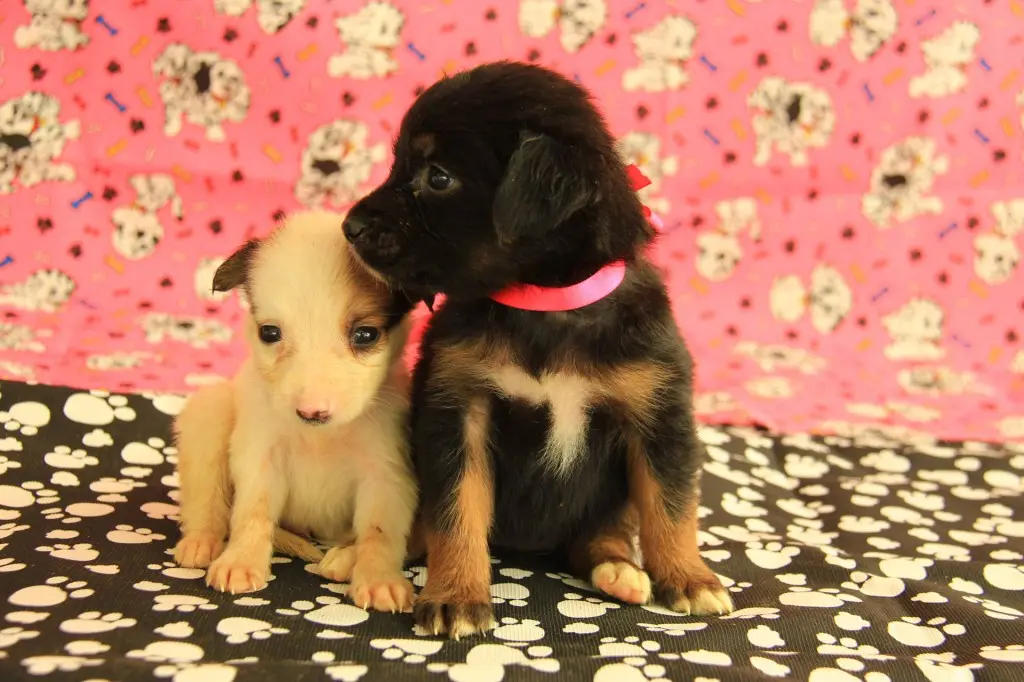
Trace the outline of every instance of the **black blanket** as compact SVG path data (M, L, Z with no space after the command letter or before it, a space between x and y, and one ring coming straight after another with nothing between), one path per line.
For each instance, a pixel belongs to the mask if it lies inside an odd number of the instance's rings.
M172 682L228 682L232 680L427 680L469 682L584 680L624 682L796 679L817 682L1024 680L1024 449L971 443L899 443L881 434L864 434L856 440L773 435L749 429L703 428L710 455L704 478L702 547L708 560L732 592L738 611L722 618L683 617L656 606L636 607L613 603L544 559L502 556L495 559L492 592L500 627L486 637L452 642L415 633L410 615L366 613L346 601L345 586L321 581L297 560L275 559L273 582L259 593L231 597L206 588L202 571L176 568L170 552L177 538L174 463L169 427L181 398L164 395L121 396L7 382L0 385L0 675L4 682L51 674L54 680L168 680ZM416 586L424 582L421 566L409 568Z

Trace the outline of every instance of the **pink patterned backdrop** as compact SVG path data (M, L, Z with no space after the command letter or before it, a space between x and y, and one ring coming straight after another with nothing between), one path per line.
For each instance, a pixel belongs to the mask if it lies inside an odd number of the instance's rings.
M1020 0L724 0L645 2L610 0L390 0L103 0L12 0L3 6L0 30L0 377L119 390L183 391L234 371L244 349L233 333L242 313L237 300L208 294L213 269L245 238L267 232L278 214L314 204L341 210L386 175L394 128L418 91L444 73L502 57L538 61L576 78L596 95L629 158L654 181L641 195L666 225L654 256L670 280L678 317L698 361L699 412L704 420L764 423L777 429L846 432L867 427L953 438L1024 439L1024 266L1019 265L1024 228L1024 3Z

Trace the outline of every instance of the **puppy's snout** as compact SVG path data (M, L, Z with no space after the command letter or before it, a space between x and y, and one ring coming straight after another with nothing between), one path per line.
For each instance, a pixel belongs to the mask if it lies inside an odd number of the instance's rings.
M343 231L346 239L351 243L355 243L366 231L367 223L359 217L350 213L346 218L343 224Z
M331 420L331 413L328 409L322 408L299 407L296 411L297 416L305 422L312 424L325 424Z

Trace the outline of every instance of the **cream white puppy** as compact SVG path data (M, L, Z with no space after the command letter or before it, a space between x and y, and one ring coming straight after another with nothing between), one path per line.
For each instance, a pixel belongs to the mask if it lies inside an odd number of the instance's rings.
M320 563L316 571L328 579L352 583L347 593L359 606L391 611L410 609L414 590L401 571L417 505L417 492L403 427L408 407L406 370L401 357L407 334L408 302L387 290L349 256L338 215L320 211L295 214L266 238L248 242L219 266L212 283L215 291L244 290L251 305L244 329L252 353L232 381L203 387L189 401L174 424L178 443L182 537L174 553L181 566L208 567L206 582L217 590L235 593L257 590L268 584L273 547ZM301 536L313 536L332 546L325 556Z

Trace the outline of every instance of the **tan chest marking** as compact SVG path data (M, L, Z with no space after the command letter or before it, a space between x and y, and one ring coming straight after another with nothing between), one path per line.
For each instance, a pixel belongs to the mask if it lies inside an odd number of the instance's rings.
M563 373L544 375L538 380L530 376L517 367L507 365L498 369L491 374L490 379L501 393L508 398L522 400L534 406L547 406L551 415L547 440L542 457L547 468L556 475L567 475L585 450L589 423L589 410L592 400L601 392L591 380L575 375Z

